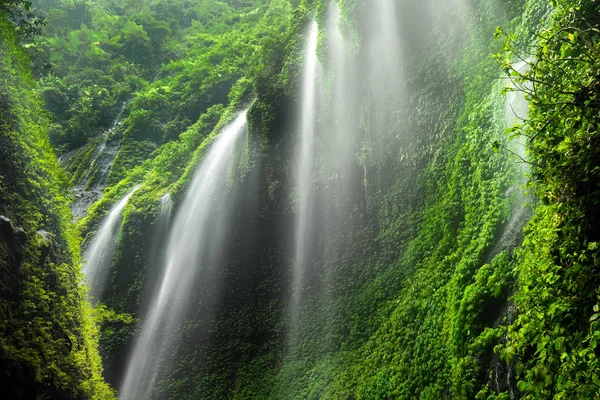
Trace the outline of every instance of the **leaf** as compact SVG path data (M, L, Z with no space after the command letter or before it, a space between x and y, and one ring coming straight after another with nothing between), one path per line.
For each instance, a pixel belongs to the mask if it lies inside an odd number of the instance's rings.
M530 386L530 384L528 382L524 381L520 380L522 381L518 381L517 385L517 389L522 392L527 391Z
M499 141L495 141L492 145L492 150L496 153L498 152L501 145Z

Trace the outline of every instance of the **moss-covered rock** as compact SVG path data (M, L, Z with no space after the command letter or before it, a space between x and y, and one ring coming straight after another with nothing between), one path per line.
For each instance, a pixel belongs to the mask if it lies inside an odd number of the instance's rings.
M0 329L0 392L3 398L18 399L40 399L44 398L65 399L114 399L114 391L103 381L101 362L98 351L98 333L91 307L85 300L85 289L81 285L79 247L71 221L66 182L47 137L48 118L35 92L35 84L28 69L29 63L18 43L12 25L7 22L6 15L0 13L0 112L2 116L0 124L1 159L0 164Z

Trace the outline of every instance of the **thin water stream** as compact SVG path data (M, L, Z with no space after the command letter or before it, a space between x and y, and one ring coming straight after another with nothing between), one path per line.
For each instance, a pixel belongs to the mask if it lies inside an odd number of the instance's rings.
M311 218L314 210L313 175L313 158L314 154L316 99L317 75L319 67L319 62L317 57L318 27L316 22L312 21L308 29L305 53L305 60L301 91L300 132L297 143L297 154L295 175L296 197L295 237L293 275L292 324L294 323L295 314L298 310L309 252L309 244L311 232Z
M97 234L92 241L89 247L84 251L83 256L85 263L82 270L90 289L89 295L93 302L100 301L106 286L117 245L117 237L121 222L122 212L130 198L138 187L134 187L126 196L113 206L109 213L100 224Z
M121 107L110 129L104 132L99 143L94 150L91 163L79 180L77 184L72 190L75 198L71 206L71 210L75 218L78 219L86 215L88 208L102 197L112 165L120 146L120 139L113 137L121 122L127 102L124 102Z

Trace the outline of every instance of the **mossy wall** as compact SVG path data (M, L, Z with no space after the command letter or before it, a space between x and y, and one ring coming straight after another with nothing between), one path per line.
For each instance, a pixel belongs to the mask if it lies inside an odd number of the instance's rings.
M29 70L29 60L21 48L13 27L8 21L5 14L0 14L0 150L2 157L0 163L0 264L2 288L0 292L0 363L2 371L0 389L3 398L20 399L69 399L73 398L100 399L114 398L114 391L103 381L101 362L98 352L98 331L93 310L85 299L86 291L81 282L79 247L68 207L69 198L64 177L48 139L48 115L35 91L35 83Z
M58 120L56 146L62 150L80 143L69 136L85 115L85 106L97 102L104 111L133 96L119 134L124 138L103 197L78 224L78 239L68 222L62 178L44 135L7 136L5 149L25 154L33 148L43 149L39 164L5 156L2 183L11 195L0 206L12 223L1 225L12 232L0 248L8 256L6 298L23 292L34 298L59 289L62 275L72 290L53 298L74 315L91 313L78 286L77 241L92 232L113 204L137 184L142 184L125 209L109 289L102 301L110 310L133 315L135 319L109 317L100 337L106 379L118 389L128 353L144 320L146 309L160 275L156 240L159 198L169 192L177 210L191 176L220 130L239 110L248 107L249 133L236 152L238 161L229 181L235 218L224 247L227 262L212 266L191 297L192 310L177 334L173 365L159 375L154 398L485 399L530 398L592 398L598 395L598 338L597 213L598 5L589 0L431 1L401 0L397 31L403 39L403 94L383 103L359 95L361 147L351 162L349 211L335 228L315 237L316 248L309 256L309 275L293 337L289 333L294 206L293 167L306 25L313 18L320 24L319 59L325 71L331 67L325 26L330 9L328 1L306 0L291 5L286 1L207 3L194 11L206 25L193 25L182 5L156 2L139 17L132 8L95 8L84 26L72 26L80 40L95 38L104 52L114 51L109 85L122 88L104 100L102 90L79 97L71 115L62 114L50 95L63 87L50 76L41 77L39 89ZM70 378L69 354L81 354L63 336L51 337L50 355L65 363L35 381L71 393L111 393L99 380L99 362L91 349L89 374L82 379ZM372 7L367 1L340 1L345 43L364 68L369 61L366 49ZM0 93L5 132L32 132L48 124L37 98ZM507 125L504 75L508 73L529 98L529 116L514 128ZM7 360L24 360L25 371L47 371L46 358L14 351L30 341L8 335L15 342ZM143 53L133 53L126 43L136 37L165 64L145 67ZM55 30L56 37L43 45L60 52L59 69L75 57L57 37L71 34ZM55 235L52 246L69 250L52 257L41 229ZM328 193L326 177L316 177L315 197ZM12 299L6 309L25 314L28 303ZM95 36L100 26L120 31L118 38ZM99 54L77 58L82 76L93 73L82 67ZM510 66L520 59L532 64L526 73L516 71ZM30 270L32 285L14 286L14 282L28 282L18 263ZM325 219L336 210L332 207L315 212L314 220ZM333 111L333 97L318 115L325 120ZM161 29L157 11L163 12L171 33ZM82 337L94 331L82 316ZM27 337L47 337L47 329L37 329ZM84 164L90 150L84 147L76 158ZM18 76L30 86L31 80L21 65ZM387 115L379 126L365 117ZM51 305L42 316L52 315L59 305ZM125 86L139 91L129 98ZM71 180L83 172L69 169ZM26 85L12 78L8 86ZM212 11L224 11L222 22ZM21 54L12 46L6 54ZM525 143L528 153L517 150Z

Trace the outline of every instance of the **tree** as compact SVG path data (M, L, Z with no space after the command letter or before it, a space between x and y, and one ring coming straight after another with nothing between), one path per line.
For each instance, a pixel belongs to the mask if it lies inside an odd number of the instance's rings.
M44 19L34 13L32 7L31 2L26 0L0 0L0 15L6 13L8 20L16 26L17 33L23 38L29 39L30 38L41 33L42 28L45 23Z

